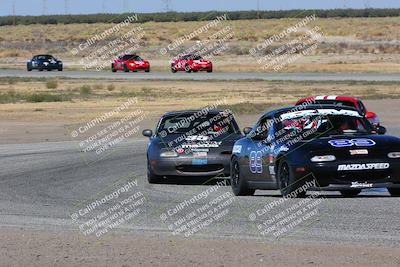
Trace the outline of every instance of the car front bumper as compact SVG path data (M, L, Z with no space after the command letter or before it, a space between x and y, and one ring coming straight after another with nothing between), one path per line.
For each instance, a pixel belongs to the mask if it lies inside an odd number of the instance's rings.
M212 70L212 64L199 64L195 65L192 65L191 68L192 70L197 71L208 71Z
M220 155L222 156L203 158L186 157L170 158L161 158L154 160L150 160L149 164L152 171L155 175L162 176L187 176L194 177L217 176L229 176L230 172L230 155Z
M146 70L150 68L150 65L148 64L141 64L143 65L137 64L128 64L127 66L129 70Z
M396 159L384 159L382 160L368 160L368 162L363 161L341 162L317 163L313 163L307 166L300 165L292 166L294 172L296 176L296 180L300 180L304 178L307 180L315 179L318 188L325 190L359 189L374 188L380 188L384 187L389 188L400 188L400 160ZM373 163L388 163L389 167L384 169L356 170L338 170L340 165L363 164L370 164Z

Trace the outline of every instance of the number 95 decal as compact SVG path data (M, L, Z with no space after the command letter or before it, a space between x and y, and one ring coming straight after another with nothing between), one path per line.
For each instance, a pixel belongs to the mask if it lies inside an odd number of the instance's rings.
M256 173L261 173L263 172L262 159L262 152L260 151L251 151L249 158L249 163L250 171L255 174Z
M335 140L330 140L329 143L330 144L335 147L347 147L356 146L360 147L367 146L373 146L377 143L376 142L370 139L351 139L353 140L345 139L339 139Z

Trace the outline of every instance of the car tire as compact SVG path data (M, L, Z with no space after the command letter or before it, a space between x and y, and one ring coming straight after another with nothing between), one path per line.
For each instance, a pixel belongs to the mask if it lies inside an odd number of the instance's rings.
M147 73L151 72L150 71L150 68L149 68L144 71Z
M212 73L213 71L213 69L209 69L211 70L207 70L207 73Z
M346 198L350 198L358 196L361 192L363 190L359 189L354 189L350 190L344 190L340 191L341 195Z
M161 177L158 176L153 174L150 172L148 172L147 175L148 180L149 184L160 184L161 182Z
M400 188L387 188L387 189L392 197L400 197Z
M27 71L29 72L33 70L32 69L31 67L27 67Z
M171 72L173 73L177 73L177 71L175 67L171 67Z
M254 189L249 189L247 185L245 180L241 176L240 169L240 165L237 159L235 158L234 158L231 163L231 177L230 179L231 185L234 195L239 196L243 196L254 195L255 191Z
M124 72L128 73L129 71L128 67L126 66L128 65L124 65L123 68L124 68Z
M111 66L111 69L113 73L117 72L117 69L116 71L115 67L113 63Z
M162 177L154 174L150 169L150 167L148 163L147 176L149 184L157 184L161 183Z
M40 68L37 70L42 71L44 70L43 67L38 67Z
M294 178L293 170L292 169L287 161L283 159L279 162L277 174L277 179L278 187L283 197L286 197L290 195L298 189L302 187L304 183L304 179L300 181L296 181ZM293 195L294 198L301 198L306 196L306 191L302 192L298 192L300 193Z
M58 71L62 72L63 71L63 67L59 67L58 70Z
M187 73L191 73L192 70L191 69L189 65L185 65L185 72Z

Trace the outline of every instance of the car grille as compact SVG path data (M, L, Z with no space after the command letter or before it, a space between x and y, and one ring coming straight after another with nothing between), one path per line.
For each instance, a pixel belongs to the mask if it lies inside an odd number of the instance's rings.
M180 165L176 167L176 170L181 172L190 173L209 172L214 172L221 171L221 173L224 169L224 166L221 164L209 164L207 165Z
M376 170L372 171L358 171L344 172L338 173L336 177L335 176L335 180L341 181L354 182L370 182L374 181L378 182L382 182L385 180L390 178L390 174L391 174L390 170Z

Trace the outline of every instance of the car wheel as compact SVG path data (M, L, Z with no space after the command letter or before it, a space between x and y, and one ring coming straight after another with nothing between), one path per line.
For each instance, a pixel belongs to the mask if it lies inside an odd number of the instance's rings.
M388 190L392 197L400 197L400 188L388 188Z
M209 69L208 71L207 69L207 73L212 73L213 71L213 69Z
M290 195L291 197L298 198L305 197L306 195L306 191L297 192L297 194L293 194L297 189L301 188L301 186L305 183L302 181L295 181L293 172L286 160L282 160L279 162L277 179L278 187L283 197L286 197Z
M112 64L111 67L112 72L114 72L114 73L118 71L116 70L114 64Z
M171 71L172 73L176 73L177 72L176 68L172 67L171 66Z
M58 71L62 72L63 71L63 67L59 67L58 70Z
M28 72L32 71L32 68L31 67L27 67L27 71L30 71Z
M129 70L126 64L125 66L124 64L123 69L124 67L124 72L129 72Z
M150 68L149 68L144 71L148 73L150 72Z
M240 171L240 165L237 159L236 158L232 160L231 167L231 185L233 192L236 196L241 196L252 195L256 192L255 191L254 189L249 189L247 186L246 182L243 178Z
M37 70L42 71L44 70L43 67L38 67L40 68Z
M191 69L189 65L186 65L185 68L185 72L187 73L191 73Z
M351 190L344 190L340 191L341 195L344 197L348 198L355 197L361 193L361 189L353 189Z

